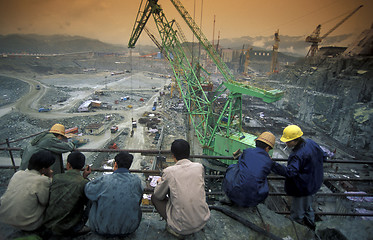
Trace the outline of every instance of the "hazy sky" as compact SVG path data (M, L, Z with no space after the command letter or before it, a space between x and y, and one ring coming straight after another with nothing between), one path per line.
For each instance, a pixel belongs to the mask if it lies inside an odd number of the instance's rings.
M221 38L229 38L245 36L266 36L273 35L276 29L280 28L280 35L301 36L307 36L315 29L318 24L322 24L321 34L326 32L351 11L363 3L363 7L330 35L337 35L347 33L360 34L364 29L368 29L373 23L373 0L255 0L181 0L184 6L192 17L196 17L196 22L199 26L201 22L201 8L202 10L202 30L208 39L212 41L214 15L216 16L215 31L215 42L219 30ZM127 45L140 4L140 0L0 0L0 35L17 33L58 34L78 35L98 39L105 42ZM176 19L181 25L189 41L193 40L189 31L169 0L158 0L168 20ZM151 43L144 31L137 44L146 44ZM147 25L156 33L152 17ZM343 14L343 17L335 18Z

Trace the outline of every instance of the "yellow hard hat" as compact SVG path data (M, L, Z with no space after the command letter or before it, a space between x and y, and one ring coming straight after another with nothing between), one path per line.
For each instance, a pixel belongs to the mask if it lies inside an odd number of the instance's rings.
M300 137L304 134L303 133L300 128L296 125L289 125L283 130L283 134L280 140L283 142L288 142Z
M66 137L65 133L65 129L64 125L60 124L56 124L52 126L49 132L52 133L56 133L61 135L65 137Z
M273 148L274 148L275 140L275 136L270 132L264 132L258 136L259 137L254 140L256 141L258 140L263 142L267 144Z

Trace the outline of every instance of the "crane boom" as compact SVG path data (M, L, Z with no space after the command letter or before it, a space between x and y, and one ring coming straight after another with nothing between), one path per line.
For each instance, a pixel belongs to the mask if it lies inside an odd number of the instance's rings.
M236 80L231 72L224 62L222 62L219 56L211 44L204 35L200 28L198 26L179 0L170 0L176 9L187 24L190 29L210 56L224 77L228 82L233 82Z
M332 28L320 38L323 39L325 38L336 29L348 19L354 14L361 8L364 6L362 5L361 5L358 7L343 19Z
M316 28L312 33L312 34L306 37L305 41L308 42L312 43L309 50L307 54L307 58L309 56L313 57L317 52L319 43L321 43L324 38L325 38L342 24L354 14L361 8L364 6L362 5L361 5L355 9L349 14L339 22L332 28L326 33L321 37L320 36L321 25L319 24Z
M135 23L136 23L132 31L128 46L130 48L134 48L135 45L144 28L146 24L149 19L151 12L153 4L158 2L158 0L155 0L151 1L146 1L145 6L143 11L141 11L141 8L143 1L141 1L138 13L136 19Z
M150 31L148 28L144 27L145 32L146 32L149 37L157 47L162 53L163 55L163 48L162 46L155 37Z

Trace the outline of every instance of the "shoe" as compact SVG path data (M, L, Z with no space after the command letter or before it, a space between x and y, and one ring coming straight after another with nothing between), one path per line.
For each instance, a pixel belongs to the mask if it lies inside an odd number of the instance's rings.
M313 231L315 231L316 227L315 223L310 221L308 218L304 217L303 220L304 225L311 229Z
M233 203L229 198L229 197L225 195L226 196L224 196L221 198L219 200L220 203L225 205L232 206L233 204Z
M89 227L88 226L84 226L82 229L72 235L77 236L84 235L90 232L91 231Z
M175 232L175 231L170 228L168 224L166 224L166 230L172 235L179 239L184 239L184 236Z

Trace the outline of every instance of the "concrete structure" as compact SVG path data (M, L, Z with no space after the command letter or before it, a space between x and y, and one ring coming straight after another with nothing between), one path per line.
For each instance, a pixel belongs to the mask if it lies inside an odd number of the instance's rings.
M84 129L84 133L87 134L96 135L101 134L104 130L104 125L101 123L94 123L87 125Z
M81 105L78 107L78 112L88 112L91 106L92 101L91 100L87 100L89 101L86 101Z

